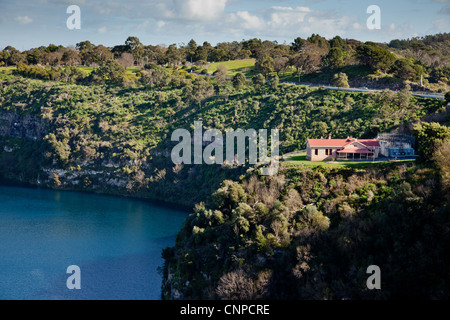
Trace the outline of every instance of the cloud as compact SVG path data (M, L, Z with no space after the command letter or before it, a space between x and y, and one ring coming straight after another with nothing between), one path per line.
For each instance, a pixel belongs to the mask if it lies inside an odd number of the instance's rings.
M181 19L185 19L193 21L207 21L215 19L221 15L224 11L227 1L228 0L175 0L172 9L175 12L177 17Z
M268 25L273 28L284 28L297 27L304 22L306 15L312 11L307 7L298 7L294 8L288 7L271 7L265 14L269 16Z
M228 0L148 0L144 1L134 0L129 0L125 2L120 0L110 0L106 7L103 2L97 0L93 0L88 3L96 13L105 16L112 16L121 17L125 16L129 18L152 18L156 20L166 19L184 21L191 21L195 22L210 21L216 19L223 14Z
M447 19L437 19L439 20L434 20L432 23L434 27L434 29L436 33L441 32L448 32L448 31L450 28L450 21Z
M254 33L259 34L268 33L282 35L300 29L304 23L306 15L312 11L306 7L295 7L297 8L287 7L275 6L253 13L246 11L239 11L228 14L225 20L225 28L229 28L234 34L241 32L242 33Z
M86 4L86 0L47 0L43 2L45 2L59 4L65 4L69 6L70 5L82 5Z
M107 32L107 28L105 27L101 27L97 29L98 33L103 34Z
M235 28L246 30L258 31L263 30L266 26L264 20L260 18L255 15L251 15L248 11L238 11L238 12L230 14L226 20L227 24Z
M14 19L19 22L21 24L28 24L34 21L33 20L33 19L27 16L19 16Z
M156 26L157 24L157 28L158 30L162 28L166 25L166 22L161 20L159 20L158 22L157 20Z
M228 14L226 21L222 28L237 36L247 35L252 36L262 36L276 38L284 37L290 39L299 36L305 37L315 33L331 38L337 34L345 35L352 31L363 29L361 22L357 16L349 16L343 15L332 10L321 10L315 11L308 7L290 7L274 6L269 8L263 9L255 12L243 11Z
M448 5L444 7L437 13L442 14L450 14L450 5Z

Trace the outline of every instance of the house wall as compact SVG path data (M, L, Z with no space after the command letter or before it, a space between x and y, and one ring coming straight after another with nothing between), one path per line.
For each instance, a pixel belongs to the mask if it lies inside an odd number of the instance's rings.
M336 153L337 149L338 148L324 147L318 147L310 148L308 145L307 152L307 159L313 161L321 161L328 160L330 161L336 159L337 155ZM316 148L318 150L318 154L316 156L315 152ZM326 149L330 150L328 155L326 153Z
M374 157L377 158L379 157L380 152L380 148L379 147L375 147L374 150Z
M373 151L374 153L374 157L377 158L379 157L380 149L380 147L366 147L362 144L356 141L355 142L350 144L346 146L345 145L345 149L368 149Z
M336 160L338 157L337 151L342 149L342 147L336 148L338 147L311 147L308 142L307 147L307 152L306 159L312 161L329 161ZM357 142L351 144L346 146L345 148L352 149L366 149L365 146ZM370 147L374 152L375 158L378 158L380 153L380 147ZM318 153L316 156L315 152L316 148ZM326 149L330 150L327 155Z

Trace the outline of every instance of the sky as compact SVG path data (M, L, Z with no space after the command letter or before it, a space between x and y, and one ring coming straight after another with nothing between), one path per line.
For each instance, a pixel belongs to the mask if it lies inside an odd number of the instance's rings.
M110 47L124 43L128 36L137 36L144 45L154 45L187 44L192 38L199 44L207 41L213 45L222 42L256 38L290 44L296 37L306 38L313 33L319 34L329 39L337 35L362 41L388 42L393 39L405 39L413 37L446 32L450 32L450 0L288 0L110 0L106 1L94 0L0 0L0 49L10 45L22 51L28 49L51 44L73 46L79 42L88 40L95 44L102 44ZM71 5L77 5L80 9L80 29L69 29L66 23L72 12L67 13L67 8ZM367 13L367 9L371 4L380 7L380 29L368 29L367 20L373 13Z

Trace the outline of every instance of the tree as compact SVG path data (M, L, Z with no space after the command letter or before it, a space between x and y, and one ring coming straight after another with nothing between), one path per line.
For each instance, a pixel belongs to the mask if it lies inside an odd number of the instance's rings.
M210 61L214 61L217 62L222 61L226 61L227 59L227 53L224 49L220 48L215 48L217 49L212 49L209 56L210 56Z
M323 63L325 67L334 68L339 67L344 65L344 52L338 47L333 47L323 59Z
M324 216L322 212L318 210L316 206L312 204L309 204L305 206L303 214L303 218L308 222L315 228L316 228L320 230L325 230L329 228L330 222L329 218L325 216Z
M260 72L265 76L267 77L267 73L268 74L274 71L274 67L275 63L273 58L268 55L266 55L261 58L256 60L255 65L255 69L259 72Z
M93 51L94 47L92 43L89 41L83 41L76 44L76 48L78 49L82 65L89 66L93 63Z
M394 75L395 76L400 79L405 81L406 80L414 80L416 77L416 72L411 66L407 59L401 59L397 60L396 60L391 70Z
M256 57L256 55L257 51L263 47L263 43L262 43L261 39L254 38L242 42L243 47L244 51L246 49L250 51L252 57Z
M90 41L86 40L87 41L83 41L76 44L76 48L81 52L87 50L87 51L92 50L94 46Z
M73 83L80 79L83 79L84 77L84 73L78 68L73 66L69 66L61 70L61 76L64 81L69 83Z
M57 52L58 50L63 48L63 46L62 45L58 46L57 46L53 44L49 44L45 50L46 52L50 53Z
M305 41L305 40L299 37L298 37L296 38L295 38L293 43L291 45L291 50L297 53L301 52L302 47Z
M121 54L121 55L117 60L117 62L121 65L126 68L132 67L134 64L135 60L134 56L131 53L125 52Z
M170 83L171 77L170 73L167 69L160 66L155 66L155 67L148 71L144 71L142 78L142 82L152 88L154 84L156 86L162 88Z
M174 68L179 62L181 58L180 52L179 51L176 46L176 44L171 44L168 48L166 52L166 56L169 63L173 65Z
M115 58L120 57L120 55L124 52L129 52L129 47L125 45L115 45L111 50Z
M143 52L143 45L138 38L134 36L131 36L126 39L125 44L126 47L128 52L132 54L134 58L134 60L140 63L142 58Z
M246 80L245 76L243 73L239 72L237 73L236 73L232 79L233 87L237 90L238 90L242 89L245 84Z
M436 147L433 155L433 159L436 165L439 169L441 174L441 180L444 190L450 190L450 138L446 138L442 143L438 143Z
M126 69L115 60L108 60L90 74L91 81L98 81L109 84L121 84L125 78Z
M370 67L375 71L377 70L386 71L391 67L395 60L395 56L388 50L383 48L376 44L372 42L367 42L359 45L356 49L357 57L361 63Z
M100 65L104 63L109 60L113 59L113 53L106 47L102 45L98 45L93 48L92 53L92 62L94 62Z
M397 93L395 101L400 108L406 108L409 106L411 98L411 86L408 84L406 84L404 88L403 88Z
M281 72L282 72L286 69L289 58L285 57L278 57L274 59L274 70L277 74L277 75Z
M216 79L219 84L223 84L225 82L227 73L227 68L225 65L221 64L220 63L217 67L217 69L213 74L216 78Z
M449 103L450 103L450 91L448 91L445 95L446 102Z
M197 45L194 39L191 39L188 43L186 49L186 59L191 62L195 61L195 54L197 49Z
M335 74L333 78L333 84L337 87L348 88L349 86L348 82L348 78L346 74L341 72L336 74Z
M342 50L345 50L345 43L343 39L339 36L336 36L329 41L331 49L332 48L338 48Z
M243 49L239 51L237 58L242 59L248 59L252 54L253 53L249 50L247 49Z
M439 81L448 83L449 85L450 83L450 65L448 66L441 67L435 68L433 68L430 73L431 80L434 82L439 82Z
M41 62L42 52L38 49L34 48L36 49L32 49L26 52L26 58L27 62L29 65L36 64L40 64ZM1 53L0 55L0 61L1 59Z
M25 62L26 58L20 51L11 46L7 46L3 51L3 55L5 63L6 66L11 65L17 65L21 62Z
M209 54L212 49L213 49L211 45L206 41L205 41L202 46L198 46L195 52L194 60L197 61L208 61Z
M71 154L71 149L69 145L70 133L67 127L66 130L57 137L54 133L50 133L45 136L44 140L48 143L53 154L58 162L62 165L67 165Z
M279 82L279 77L276 75L274 75L271 80L270 83L271 89L274 90L278 88Z
M312 34L311 36L307 38L307 41L318 46L320 48L324 49L328 49L329 47L329 42L323 37L318 34Z
M66 48L68 49L64 49L64 52L62 56L61 61L67 66L71 66L78 65L80 62L80 57L78 52L70 48Z
M198 77L193 81L192 85L185 86L183 89L183 94L189 101L193 101L197 103L201 106L202 101L209 97L211 97L214 93L214 88L210 82L206 78L202 77Z
M425 122L414 127L414 134L416 138L417 152L421 157L423 161L431 161L435 150L441 143L450 137L450 127L443 126L438 123L429 123Z
M256 74L258 75L253 76L252 81L255 87L260 87L265 84L265 77L260 73Z
M288 64L297 68L297 73L299 74L303 71L308 74L313 72L320 68L320 64L322 59L320 55L315 53L302 53L292 57L289 61Z

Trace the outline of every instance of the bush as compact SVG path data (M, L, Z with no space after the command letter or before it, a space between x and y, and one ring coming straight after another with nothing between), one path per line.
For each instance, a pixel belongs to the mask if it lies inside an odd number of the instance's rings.
M343 73L337 73L339 74L335 74L333 78L333 83L336 87L347 88L349 87L347 74Z
M436 147L440 144L446 139L450 138L450 127L443 126L438 123L425 123L427 122L414 126L414 133L416 138L417 144L417 150L423 161L431 161Z

